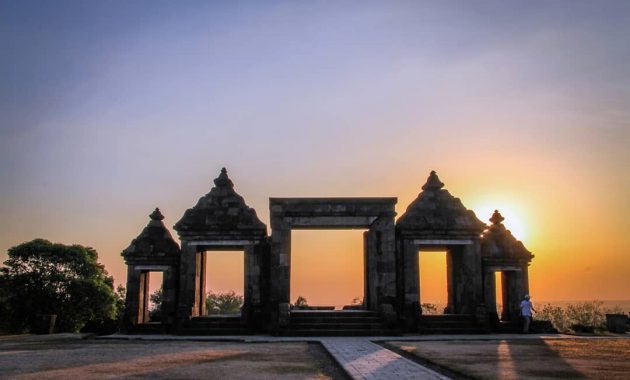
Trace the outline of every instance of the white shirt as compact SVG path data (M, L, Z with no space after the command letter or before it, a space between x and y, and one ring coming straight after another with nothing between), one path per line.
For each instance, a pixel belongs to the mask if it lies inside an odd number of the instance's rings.
M522 300L520 304L521 313L523 316L527 316L531 317L532 315L532 303L528 300Z

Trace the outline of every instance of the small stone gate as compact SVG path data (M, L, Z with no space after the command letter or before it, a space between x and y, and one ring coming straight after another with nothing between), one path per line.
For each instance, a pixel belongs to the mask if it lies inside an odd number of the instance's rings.
M497 330L518 322L519 302L528 291L528 267L533 256L503 225L503 217L496 210L489 226L482 222L456 198L447 191L435 172L431 172L419 195L408 207L404 214L395 220L397 198L270 198L271 236L267 232L267 227L236 191L224 167L214 182L214 187L174 225L181 243L177 244L162 222L164 218L157 208L151 215L149 224L122 254L128 267L126 308L124 322L125 331L155 331L179 333L291 333L292 326L315 320L326 326L339 326L351 319L347 327L364 321L364 329L355 333L375 332L375 326L393 332L425 331L429 319L422 317L418 252L424 249L446 250L448 303L442 318L451 318L479 331ZM298 229L364 229L364 302L353 311L299 313L290 303L291 253L291 231ZM244 252L244 302L239 315L206 317L205 288L206 252L214 250L235 250ZM162 305L156 318L149 317L149 286L151 272L163 272ZM503 312L498 316L495 275L501 273Z

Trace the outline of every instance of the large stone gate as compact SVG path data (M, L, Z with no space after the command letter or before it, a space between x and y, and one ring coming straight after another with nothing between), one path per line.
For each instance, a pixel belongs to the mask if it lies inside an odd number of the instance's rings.
M418 256L423 249L440 249L446 252L448 301L443 315L457 317L479 331L487 331L518 321L518 303L528 291L528 267L533 255L504 228L502 216L496 211L489 226L482 222L456 198L447 191L435 172L431 172L419 195L396 221L396 198L270 198L271 235L266 226L235 190L226 170L222 169L210 192L201 198L173 227L179 234L181 249L162 223L163 215L156 209L149 224L122 254L128 266L127 296L124 322L126 331L147 331L148 326L160 326L156 331L208 333L243 332L291 333L291 328L325 325L327 329L362 325L364 330L343 330L358 333L374 332L375 326L391 331L421 331L428 320L422 316ZM299 311L290 303L291 253L291 231L298 229L364 229L364 303L350 311ZM239 315L208 317L206 307L206 253L213 250L234 250L243 252L244 284L244 302ZM163 272L163 300L157 318L149 317L149 280L151 272ZM495 272L502 275L502 314L497 313Z

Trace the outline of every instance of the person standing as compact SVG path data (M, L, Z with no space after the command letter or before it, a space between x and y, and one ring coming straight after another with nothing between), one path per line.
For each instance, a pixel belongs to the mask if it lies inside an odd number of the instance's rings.
M537 311L533 308L533 304L530 301L530 296L526 294L520 304L521 315L523 319L523 333L528 333L532 319L532 311L535 312Z

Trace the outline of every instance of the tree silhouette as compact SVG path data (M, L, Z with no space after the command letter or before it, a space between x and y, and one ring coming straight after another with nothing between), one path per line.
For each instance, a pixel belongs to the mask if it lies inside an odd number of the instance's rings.
M8 249L8 259L4 263L5 267L0 269L0 299L3 299L4 307L2 318L12 331L30 331L37 322L37 315L46 314L56 314L58 331L78 331L87 321L114 319L116 311L116 296L113 290L113 280L102 265L97 262L98 254L93 248L75 245L54 244L44 239L36 239Z

